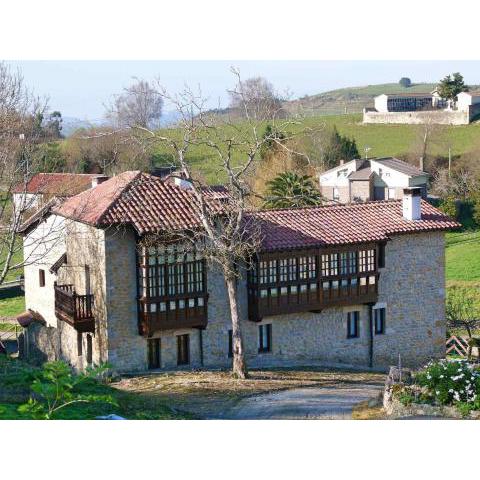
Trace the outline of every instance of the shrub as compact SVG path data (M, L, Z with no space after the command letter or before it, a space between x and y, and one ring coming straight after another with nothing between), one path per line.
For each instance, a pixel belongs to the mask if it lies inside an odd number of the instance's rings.
M418 385L425 387L432 395L436 403L443 405L455 404L462 402L474 405L478 403L477 392L480 392L480 372L476 369L464 359L431 361L423 370L416 375L415 380Z

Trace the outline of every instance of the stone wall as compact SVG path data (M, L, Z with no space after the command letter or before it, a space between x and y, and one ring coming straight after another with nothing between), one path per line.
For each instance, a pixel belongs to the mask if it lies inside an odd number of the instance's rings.
M395 236L386 246L386 267L381 270L379 285L379 301L376 306L386 308L386 329L384 334L373 335L373 367L384 368L397 363L399 354L404 365L414 367L425 364L429 359L443 357L445 353L444 274L444 246L443 233L426 233L413 235ZM240 311L242 320L242 329L248 366L267 366L323 364L367 367L369 363L369 307L362 305L327 309L319 313L290 314L264 318L260 324L272 323L272 353L258 353L258 324L248 321L246 284L243 280L239 286ZM232 364L228 354L229 307L225 286L221 275L210 272L208 277L209 303L209 321L207 329L203 333L204 367L228 367ZM189 332L191 345L198 345L199 331L193 330L161 333L162 368L171 368L176 366L176 335ZM347 339L347 313L354 310L360 311L360 338ZM199 358L196 354L192 356L192 366L198 366Z
M350 188L347 184L347 186L338 186L338 191L339 197L338 201L342 203L346 203L350 202ZM333 186L324 186L320 185L320 191L323 197L332 201L333 197Z
M449 110L427 111L397 112L388 112L364 111L363 116L363 123L398 124L423 124L428 123L452 125L464 125L469 124L472 116L469 111Z
M388 242L385 249L386 267L380 270L378 307L386 307L386 332L373 338L373 367L382 368L397 363L399 353L405 366L417 367L433 357L442 357L445 353L444 274L444 233L423 233L412 235L398 235ZM123 229L95 230L80 224L76 226L84 235L75 235L67 246L68 264L65 271L80 289L85 285L85 264L90 265L90 279L92 291L95 295L96 328L93 344L93 362L98 363L108 361L115 370L122 372L137 372L147 369L147 340L138 334L135 237L132 231ZM369 307L363 305L326 309L319 313L305 313L265 317L260 324L272 324L272 352L258 353L259 324L248 321L248 311L246 283L243 278L239 283L238 292L240 314L247 361L250 366L270 366L324 364L366 367L369 362L370 337ZM205 367L210 368L229 367L232 361L228 356L228 332L231 327L227 291L221 274L211 266L208 275L208 326L203 332L196 329L159 332L161 348L161 367L165 369L177 369L177 336L188 333L190 337L190 368ZM79 369L85 366L85 343L82 356L78 356L77 332L64 322L59 322L59 327L53 335L60 344L58 348L47 348ZM360 311L359 338L347 338L347 313L352 310Z

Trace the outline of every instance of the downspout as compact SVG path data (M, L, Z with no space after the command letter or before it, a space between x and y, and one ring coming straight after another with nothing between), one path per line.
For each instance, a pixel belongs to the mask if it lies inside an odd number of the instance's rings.
M374 345L373 324L373 305L371 302L369 305L368 303L369 311L369 367L372 368L373 366L373 351Z
M200 363L203 368L204 365L204 361L203 342L203 330L201 329L199 329L199 339L200 357Z

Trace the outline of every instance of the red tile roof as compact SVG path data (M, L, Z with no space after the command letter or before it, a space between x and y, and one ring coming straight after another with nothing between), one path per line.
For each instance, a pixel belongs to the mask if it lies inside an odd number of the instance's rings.
M383 201L346 205L337 205L296 209L268 210L254 213L259 220L263 238L262 250L267 251L275 250L359 243L387 240L392 234L412 233L442 230L460 227L460 225L426 202L422 201L422 219L417 221L409 221L404 219L402 213L402 201Z
M163 181L157 177L137 171L127 171L109 180L90 190L68 199L61 205L52 211L57 214L99 227L115 224L131 224L139 234L156 233L163 231L175 231L199 227L199 221L195 204L195 198L192 192L168 182Z
M382 201L348 205L337 205L296 209L270 210L251 212L247 218L259 221L263 239L262 250L290 249L387 240L392 234L423 232L455 228L461 226L426 202L422 201L422 219L418 221L408 221L403 218L401 201ZM60 205L51 208L54 213L99 227L120 224L131 224L140 235L165 231L186 230L199 227L200 223L195 204L196 200L192 192L148 174L130 170L121 174L91 189L66 200ZM214 202L212 198L210 204L220 212L222 202Z
M22 183L17 184L13 190L13 193L49 194L59 196L68 196L75 195L91 187L92 179L99 176L98 174L83 174L61 173L38 173L29 180L26 185Z

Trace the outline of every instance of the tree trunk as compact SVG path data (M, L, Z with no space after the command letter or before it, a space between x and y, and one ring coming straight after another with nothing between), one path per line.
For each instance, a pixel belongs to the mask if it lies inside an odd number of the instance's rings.
M238 309L237 286L236 278L234 276L228 275L225 279L227 287L230 307L232 326L232 339L233 361L233 375L238 378L244 379L247 378L247 370L245 360Z

